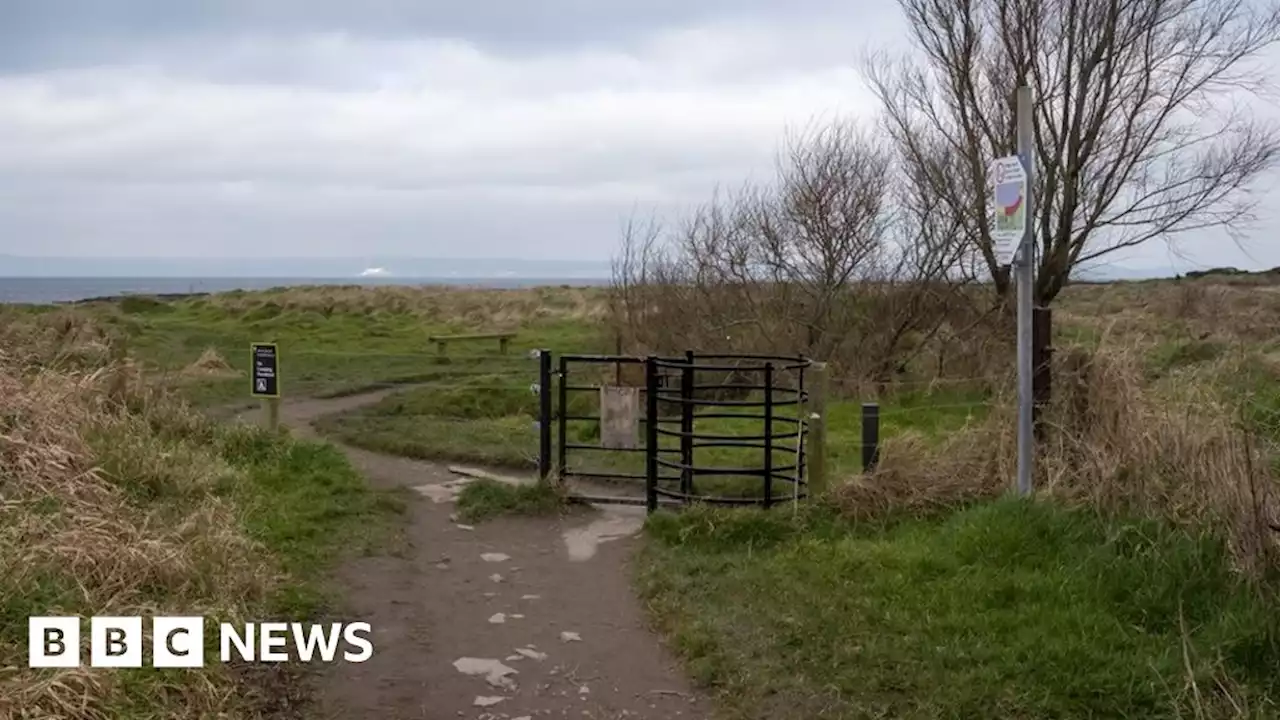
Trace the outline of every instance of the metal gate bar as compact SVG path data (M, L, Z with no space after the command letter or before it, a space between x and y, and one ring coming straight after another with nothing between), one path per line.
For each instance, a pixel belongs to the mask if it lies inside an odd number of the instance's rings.
M681 358L561 354L553 374L551 353L544 353L540 367L542 393L539 406L542 425L540 469L544 478L551 477L552 429L558 430L554 474L562 486L574 477L644 482L643 497L576 497L583 501L646 505L652 513L659 505L705 503L735 506L770 506L788 496L774 497L778 481L792 485L794 498L805 497L806 442L809 427L802 410L808 396L803 384L810 360L794 356L741 355L700 355L688 350ZM602 422L602 414L571 414L571 392L599 392L609 381L601 379L599 384L573 382L574 365L614 365L620 369L613 381L621 386L621 365L644 366L644 407L638 422L643 424L641 447L610 447L570 441L569 422ZM582 469L569 470L569 452L595 451L645 453L644 472ZM738 477L759 479L762 496L713 495L698 488L698 477ZM735 448L763 453L759 464L748 461L719 466L695 463L698 448ZM719 419L758 421L761 425L760 434L750 435L700 431L698 422ZM730 381L747 373L763 377L761 381L734 384L724 381L699 383L698 373L732 373ZM793 462L778 464L773 454L781 452L795 457ZM748 399L723 397L726 391L746 391ZM663 438L675 440L675 446L663 445ZM783 374L792 379L794 386L782 381ZM785 414L787 408L795 408L794 416Z

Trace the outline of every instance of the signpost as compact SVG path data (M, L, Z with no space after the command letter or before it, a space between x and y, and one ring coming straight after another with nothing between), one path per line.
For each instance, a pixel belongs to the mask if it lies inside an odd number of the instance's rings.
M252 368L251 383L251 395L263 399L269 427L273 431L277 429L279 424L279 406L280 398L278 345L271 343L253 343L251 347Z
M1020 156L1015 155L998 158L993 162L991 170L995 211L993 230L994 251L1000 266L1012 265L1016 251L1023 241L1027 226L1027 174Z
M1016 487L1019 494L1025 496L1032 494L1034 407L1032 350L1032 329L1035 247L1035 241L1029 219L1033 210L1031 192L1034 177L1033 152L1032 98L1029 86L1020 85L1016 92L1017 154L994 159L991 167L994 207L992 226L993 253L999 266L1011 266L1011 277L1016 284L1018 422Z
M1018 229L1018 245L1021 251L1017 254L1016 279L1018 402L1018 448L1017 491L1024 497L1032 494L1033 432L1034 394L1033 390L1032 335L1035 241L1028 219L1033 211L1031 191L1034 186L1034 141L1031 88L1021 84L1016 93L1017 158L1021 172L1016 204L1005 208L1013 211L1006 214L1009 229ZM1000 188L997 184L997 221L999 222ZM1005 200L1014 202L1010 190L1006 190Z

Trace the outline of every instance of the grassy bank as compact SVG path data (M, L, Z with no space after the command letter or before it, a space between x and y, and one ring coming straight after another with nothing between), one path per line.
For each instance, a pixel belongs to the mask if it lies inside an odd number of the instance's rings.
M861 528L821 513L794 519L783 513L701 512L654 517L639 572L639 589L697 680L719 692L733 718L1066 718L1275 717L1280 630L1274 605L1238 578L1218 537L1188 534L1155 521L1105 521L1089 511L1069 511L1051 503L1002 502L973 507L937 520L911 520Z
M247 395L250 342L279 342L283 390L287 396L332 396L396 384L429 381L442 375L431 335L486 331L516 332L506 361L527 360L527 351L540 347L593 347L597 345L600 290L546 287L533 290L474 290L443 288L351 287L317 287L229 293L163 302L142 297L79 306L73 309L40 309L51 325L68 324L67 334L127 341L127 350L153 374L199 405L214 406L243 399ZM448 349L454 372L476 372L475 360L493 361L498 349L496 341L453 342ZM529 363L526 377L536 377L536 368Z
M994 397L986 417L931 440L909 429L887 438L877 473L848 477L833 491L827 510L811 515L705 512L654 518L638 581L649 607L698 680L719 691L731 718L1001 717L1262 718L1280 715L1280 692L1272 671L1279 656L1276 532L1280 367L1272 334L1259 328L1256 312L1276 320L1275 293L1202 288L1150 287L1146 303L1131 295L1116 303L1105 288L1066 303L1055 365L1054 402L1045 408L1046 434L1036 453L1038 500L1031 504L1001 499L1014 476L1014 412L1008 397Z
M324 586L325 570L344 552L379 546L391 538L381 531L401 505L397 498L373 493L339 453L323 444L297 442L250 427L218 427L153 385L128 362L88 369L68 370L56 351L41 358L33 350L39 331L7 324L4 348L26 348L23 358L0 353L0 385L7 400L0 443L3 496L0 515L0 653L0 713L0 717L163 718L295 716L302 698L299 678L287 672L261 673L215 663L190 671L84 669L30 670L25 667L27 615L204 615L227 621L318 618L333 608L331 590Z

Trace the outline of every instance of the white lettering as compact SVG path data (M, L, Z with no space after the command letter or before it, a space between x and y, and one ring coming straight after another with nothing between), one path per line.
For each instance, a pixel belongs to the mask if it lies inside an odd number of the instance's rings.
M373 645L369 639L361 637L360 633L371 634L371 626L367 623L359 622L346 625L343 635L347 643L362 649L358 654L348 651L344 653L344 659L349 662L366 662L373 654Z
M254 623L246 623L242 636L234 626L228 623L221 623L220 628L220 654L222 662L232 662L231 646L235 645L239 652L242 660L253 662L255 658Z
M342 634L341 625L337 623L332 624L327 634L323 625L315 624L306 627L300 623L292 623L292 630L299 660L309 663L318 645L320 653L320 658L325 662L332 662L336 652L337 646Z
M272 648L284 648L288 639L285 634L289 629L289 625L285 623L263 623L259 625L261 638L260 640L261 652L258 660L266 662L285 662L289 660L288 652L274 652Z

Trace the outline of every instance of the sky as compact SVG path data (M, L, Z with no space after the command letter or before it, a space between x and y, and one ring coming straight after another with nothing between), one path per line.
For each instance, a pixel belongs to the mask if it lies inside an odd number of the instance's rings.
M4 0L0 12L0 254L72 257L318 257L387 256L608 260L617 250L622 224L633 213L674 219L722 187L768 177L783 133L821 117L872 118L876 105L856 71L859 54L903 33L897 3L848 0L544 0L536 2L404 0ZM1211 234L1183 242L1184 261L1153 245L1116 261L1128 267L1219 265L1280 266L1280 245L1269 240L1266 219L1243 253L1224 236Z

